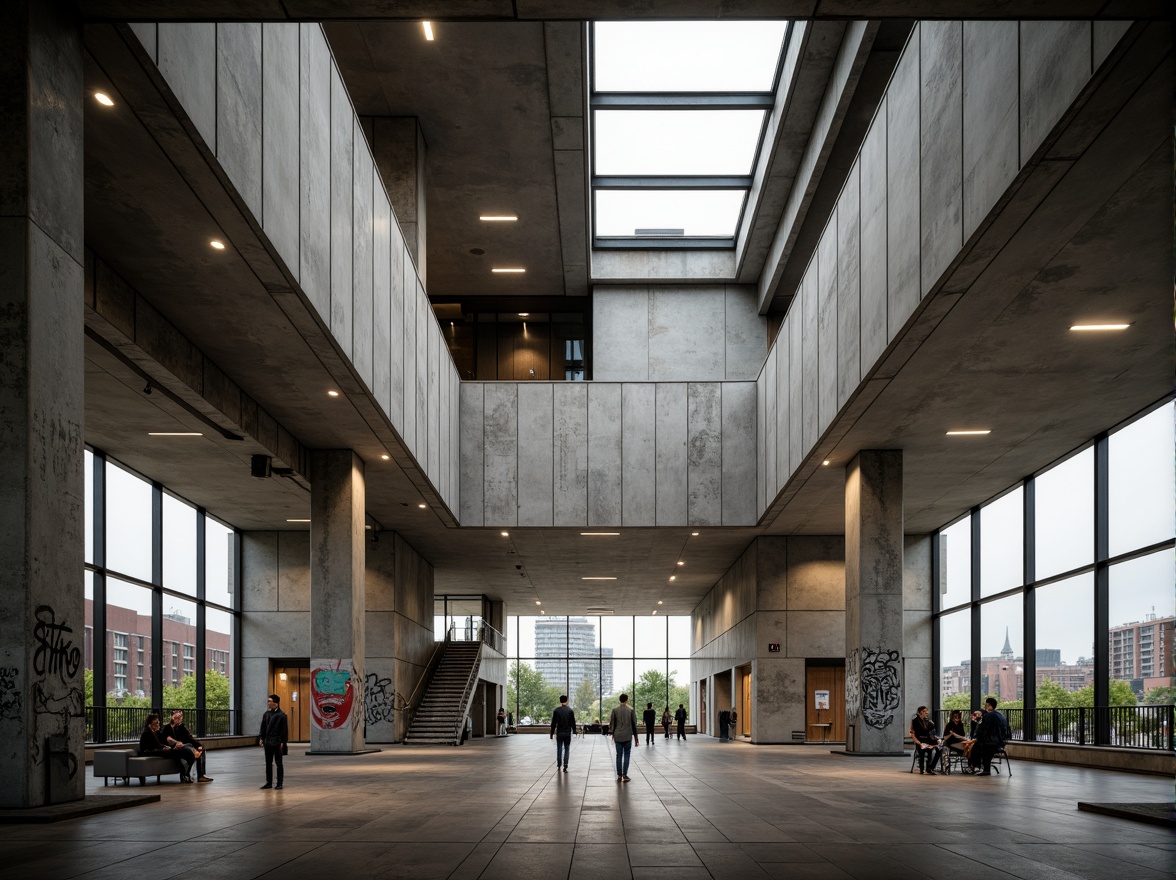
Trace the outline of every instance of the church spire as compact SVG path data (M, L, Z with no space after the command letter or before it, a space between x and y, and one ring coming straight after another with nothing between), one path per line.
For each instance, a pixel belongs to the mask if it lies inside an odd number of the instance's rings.
M1006 625L1006 637L1004 645L1001 652L1002 657L1011 657L1013 654L1013 650L1011 646L1009 635L1009 629Z

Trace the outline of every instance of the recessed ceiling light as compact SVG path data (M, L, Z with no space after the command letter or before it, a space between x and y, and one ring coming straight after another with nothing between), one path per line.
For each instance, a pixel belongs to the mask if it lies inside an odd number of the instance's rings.
M199 432L148 432L148 436L165 436L188 437L199 437L204 435Z
M676 575L672 575L667 579L672 582L676 580Z
M946 432L946 436L980 436L987 435L992 432L988 429L979 429L975 430L951 430Z
M539 600L535 600L535 604L537 605L541 605L541 601Z
M222 241L215 239L209 241L209 243L212 248L218 250L225 250L225 245Z
M542 610L540 610L541 615L545 615L546 614L545 610L540 609Z
M507 273L521 274L526 272L526 269L521 267L500 267L491 269L492 273L502 274Z
M286 521L289 523L308 523L312 521L308 518L288 518Z
M657 610L656 609L652 611L652 615L656 615L657 614Z
M422 502L423 503L418 503L417 507L421 509L425 509L427 508L427 504Z
M480 215L479 220L487 222L506 222L517 221L518 219L517 215Z
M621 534L618 532L581 532L580 535L583 536L618 536Z
M699 536L700 533L697 531L695 531L690 534L693 536Z
M1070 331L1116 331L1128 329L1131 324L1123 323L1121 324L1091 324L1081 325L1077 324L1070 327Z
M602 576L592 576L588 577L582 577L582 580L587 581L614 581L618 579L616 577Z
M106 107L112 107L114 104L113 100L106 94L102 92L96 92L94 95L95 100L102 105Z
M664 604L662 600L658 600L657 604L660 605Z
M831 464L831 460L826 459L822 461L822 466L828 466Z
M509 537L509 532L505 531L503 531L500 533L502 537Z
M381 455L381 459L386 461L391 459L391 458L390 454L385 453Z
M339 396L339 392L335 390L328 390L327 395L331 397L337 397Z
M434 41L434 34L431 23L430 21L423 21L422 24L424 34L426 41Z
M529 317L530 313L528 312L521 312L517 314L520 317Z
M684 566L685 564L685 562L680 560L675 563L679 566Z

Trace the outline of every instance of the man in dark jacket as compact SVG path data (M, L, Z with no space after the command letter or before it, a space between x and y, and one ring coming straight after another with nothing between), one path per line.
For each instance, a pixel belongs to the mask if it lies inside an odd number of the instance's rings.
M571 740L576 730L575 712L567 705L568 695L560 695L560 706L554 709L551 724L551 738L556 739L557 751L557 758L556 762L557 770L568 771L568 762Z
M677 724L676 735L676 739L686 740L685 726L687 718L687 711L681 702L674 716Z
M264 746L266 763L266 781L261 789L282 789L284 777L283 757L286 753L288 740L288 722L286 714L280 709L280 697L276 694L270 694L267 700L267 710L263 715L259 736L259 745ZM273 765L276 761L277 767L277 776L276 787L273 783Z
M162 738L176 748L190 755L191 759L186 762L190 765L193 760L197 763L198 782L209 782L214 781L205 774L205 768L204 749L200 742L196 741L183 723L183 710L177 709L172 711L170 723L162 728Z
M977 775L986 776L991 776L991 764L993 756L1002 749L1008 737L1008 724L1004 715L997 710L998 701L993 697L988 697L985 702L985 713L978 726L975 734L976 744L975 748L980 749L983 771Z
M646 728L646 744L651 746L654 742L654 732L657 721L657 714L653 707L653 703L649 701L643 715L643 722Z

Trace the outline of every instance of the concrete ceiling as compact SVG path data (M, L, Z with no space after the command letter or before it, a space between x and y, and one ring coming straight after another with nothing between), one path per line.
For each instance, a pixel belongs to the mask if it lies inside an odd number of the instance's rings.
M583 537L577 529L453 529L436 509L419 510L420 484L397 465L377 462L382 440L362 407L323 394L346 373L295 324L277 297L234 251L249 246L246 233L230 233L234 248L221 258L209 255L205 230L215 230L207 195L222 185L207 168L181 167L135 114L134 77L111 66L96 33L88 35L87 88L113 89L120 100L114 112L86 108L86 242L212 360L308 448L354 447L367 460L369 513L379 528L397 530L436 566L437 592L486 593L520 612L540 600L548 613L582 613L594 605L612 606L617 613L688 613L757 533L840 533L843 529L841 465L860 448L905 449L907 529L927 532L1170 392L1170 111L1171 55L1151 85L1118 101L1135 108L1098 122L1107 140L1069 163L1069 171L1044 191L1029 185L1003 209L998 257L976 277L930 299L756 529L626 529L620 537ZM331 26L331 40L345 71L369 70L355 103L364 111L421 117L437 169L429 184L445 192L429 203L429 282L509 301L507 292L488 288L467 246L543 255L527 278L537 294L558 293L560 240L553 234L550 108L546 101L540 24L461 24L443 65L398 60L378 34L406 26L383 23L375 27ZM146 426L191 418L159 395L143 395L140 378L94 343L87 343L86 439L227 521L244 528L282 528L309 509L308 494L289 480L251 481L242 445L205 436L181 450L146 438ZM1074 319L1113 316L1136 321L1125 335L1076 339L1066 329ZM544 218L486 238L475 217L485 208ZM947 442L942 431L966 419L993 427L987 439ZM518 191L525 207L476 203ZM485 62L487 88L472 74ZM420 81L420 88L391 85L403 78ZM618 581L582 581L587 576L616 576Z

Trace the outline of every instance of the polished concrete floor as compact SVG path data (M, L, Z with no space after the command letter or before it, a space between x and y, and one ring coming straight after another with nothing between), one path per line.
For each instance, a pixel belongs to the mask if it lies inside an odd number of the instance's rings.
M852 878L1152 878L1169 877L1176 866L1176 841L1170 830L1076 811L1076 801L1162 801L1172 799L1172 779L1025 763L1014 764L1012 777L911 776L909 759L835 757L827 747L760 747L694 736L685 742L663 740L635 751L627 785L615 782L612 744L600 736L574 740L569 774L555 773L553 746L546 736L522 735L474 742L459 748L387 746L381 753L350 757L307 756L303 747L291 748L284 791L258 791L264 777L260 748L209 753L210 784L149 783L147 790L163 794L160 803L44 826L7 826L0 838L0 878L117 878L123 880L274 878L524 878L676 878ZM87 793L103 794L103 784L90 779Z

